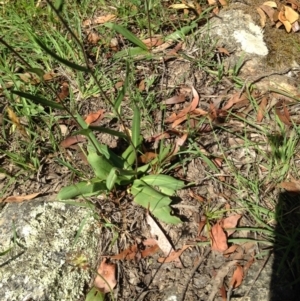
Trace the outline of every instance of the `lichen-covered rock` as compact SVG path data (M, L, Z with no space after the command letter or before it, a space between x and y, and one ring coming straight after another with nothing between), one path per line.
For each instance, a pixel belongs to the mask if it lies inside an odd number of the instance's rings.
M211 33L220 37L222 40L223 45L226 44L226 47L234 48L235 51L244 51L245 53L254 54L261 56L266 56L268 53L268 49L264 41L263 30L257 25L253 21L250 15L246 14L241 10L232 9L227 11L221 12L218 18L213 19L211 27Z
M0 301L68 301L84 300L84 296L91 281L94 276L92 272L98 258L97 248L100 231L96 224L92 210L84 207L52 201L48 201L47 197L28 202L7 204L0 214L0 253L10 250L0 257ZM73 257L80 255L86 257L90 268L74 267Z
M230 6L227 10L221 11L219 15L211 20L204 29L201 29L204 35L209 31L210 38L217 43L217 47L225 47L231 54L224 62L225 69L230 70L240 66L238 74L240 78L248 83L255 83L258 88L262 91L267 91L271 88L284 90L295 94L299 94L297 79L297 75L300 69L300 67L292 57L288 60L283 60L274 65L276 58L272 59L273 52L269 51L269 45L266 41L264 31L253 21L252 17L243 10L234 6Z

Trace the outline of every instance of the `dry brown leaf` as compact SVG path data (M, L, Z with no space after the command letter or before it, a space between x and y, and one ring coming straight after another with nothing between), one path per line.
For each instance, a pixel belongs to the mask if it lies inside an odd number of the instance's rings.
M82 135L77 135L73 136L70 136L66 138L62 141L60 142L60 146L64 148L66 148L70 147L70 146L80 142L86 141L86 137Z
M0 200L0 202L13 203L19 203L25 201L29 201L33 199L39 195L41 193L35 193L33 194L27 195L15 196L11 196Z
M120 253L116 255L112 256L110 256L110 259L119 260L135 260L140 258L144 258L152 255L158 251L159 247L156 240L154 239L147 239L141 243L146 247L144 249L140 249L137 244L131 246Z
M175 121L177 117L176 113L173 112L165 121L167 123L171 123Z
M174 42L172 41L168 41L164 43L153 49L152 48L152 53L158 53L165 50L173 45Z
M161 103L169 105L173 104L177 104L185 101L185 95L181 94L179 95L174 96L170 98L169 98Z
M34 85L38 84L39 82L40 84L40 79L36 74L32 73L26 72L27 73L19 74L18 75L22 81L26 83L30 83Z
M152 217L151 217L149 213L147 216L147 222L150 227L150 230L151 234L153 237L157 237L157 243L159 247L163 252L166 257L170 255L171 253L175 251L172 246L168 239L160 228ZM179 256L176 260L175 258L175 266L178 267L182 268L183 266Z
M202 216L198 226L197 237L201 236L201 232L202 232L206 224L206 218L204 215L203 218Z
M203 11L201 5L197 2L199 1L194 1L195 9L198 15L200 15Z
M149 163L151 161L155 158L157 157L157 153L151 152L147 152L145 153L139 157L139 162L143 163L146 164L144 163Z
M222 47L218 47L217 50L219 53L222 53L228 56L230 56L230 54L226 48Z
M277 115L282 122L287 125L292 125L290 115L288 111L284 101L279 101L275 106L275 111ZM281 105L282 107L284 109L281 109Z
M30 138L29 137L26 131L24 126L21 124L20 120L13 110L9 107L8 106L6 110L9 118L14 125L22 135L23 137L28 138Z
M96 112L88 114L89 115L85 118L85 122L89 125L92 123L96 122L100 118L102 119L104 116L103 115L105 111L102 109L101 109Z
M226 289L224 284L223 283L220 289L220 294L223 301L227 301L227 294Z
M283 11L280 11L278 14L278 18L283 25L284 25L287 32L289 33L291 30L292 26L290 22L288 21L287 20L285 16ZM276 26L277 28L277 23Z
M226 257L231 254L234 253L239 246L240 245L233 244L233 245L229 247L226 251L224 251L223 255Z
M189 8L195 9L194 5L193 3L187 4L189 3L180 3L176 4L173 4L169 6L169 8L180 9L191 9Z
M198 105L199 101L199 96L196 90L192 87L193 98L192 101L189 106L186 107L180 111L177 115L172 114L166 121L168 123L173 122L171 127L173 128L175 127L187 119L187 115L195 110Z
M160 250L159 246L157 244L155 245L150 246L144 250L141 251L141 257L144 258L151 256Z
M299 14L292 8L288 6L284 6L285 11L284 13L287 20L288 21L292 24L292 23L296 22L299 18Z
M105 258L104 258L99 267L97 271L98 275L96 277L94 281L94 286L98 288L102 293L108 293L112 291L116 285L117 284L116 275L116 265L111 263L107 263L107 259Z
M146 86L145 79L142 79L138 84L138 90L141 92L145 91Z
M151 38L145 39L144 38L143 43L149 48L156 47L162 45L164 41L163 40L161 37L153 37L150 39Z
M228 110L229 109L234 105L238 103L243 101L248 100L247 94L245 93L243 93L240 97L240 92L236 92L236 93L232 95L230 99L229 99L227 103L222 109L224 111Z
M220 4L223 6L227 6L228 5L227 0L219 0Z
M245 258L245 256L243 248L240 246L238 246L235 251L236 252L234 252L229 256L230 260L244 260Z
M211 241L211 250L214 251L223 252L228 249L227 241L227 237L221 225L220 226L220 222L217 222L216 224L212 226L210 233Z
M59 73L54 71L49 71L51 72L48 72L43 75L43 79L46 81L49 81L55 78L56 77L60 76L60 75Z
M282 182L278 184L278 188L279 187L291 192L300 192L300 181L293 181L289 182Z
M235 232L235 230L227 230L225 229L235 228L238 222L242 215L238 214L234 215L232 215L226 218L224 218L221 222L221 224L223 228L227 233L228 237L229 236Z
M241 285L244 276L243 269L240 265L237 265L237 266L234 272L230 282L230 287L232 287L234 289Z
M175 118L177 119L172 123L171 128L175 128L176 127L180 124L186 120L187 120L188 116L183 116L179 118Z
M203 202L206 200L205 198L201 196L196 194L192 191L189 191L190 196L198 201L202 203Z
M180 148L180 146L182 146L185 142L188 136L188 134L185 134L183 135L176 140L174 149L170 153L168 156L168 158L170 158L176 155L178 152Z
M199 96L197 92L194 87L192 87L192 91L193 97L191 104L183 109L182 111L178 113L177 118L184 116L190 112L194 111L198 105L199 101Z
M246 277L246 276L248 272L248 271L252 265L255 261L254 257L252 256L247 262L244 266L243 269L244 273L244 277Z
M267 19L266 15L263 10L259 7L256 10L258 13L260 17L259 22L260 20L260 26L263 28L265 28Z
M212 12L214 13L212 14L218 15L219 13L219 8L217 7L215 7Z
M270 19L271 21L271 25L274 25L275 24L273 16L274 16L275 10L269 6L263 5L261 5L260 8ZM266 18L265 21L266 23Z
M114 20L116 17L116 15L112 14L108 14L110 15L100 16L93 19L88 19L82 22L84 27L97 24L103 24L110 21Z
M268 102L268 98L264 96L262 99L258 109L257 118L257 122L261 122L265 115L266 111L266 107Z
M116 255L112 256L110 256L111 259L118 260L132 260L137 258L137 255L139 251L138 247L135 243L135 245L131 246L120 253Z
M193 115L197 116L201 115L199 116L206 115L209 113L200 108L198 108L193 111Z
M276 2L272 1L267 1L263 3L263 5L268 6L273 8L277 8L277 6Z
M116 83L114 87L117 89L121 88L124 84L124 82L122 81L120 81Z
M175 261L177 261L181 255L187 248L191 247L191 245L187 245L183 246L180 250L176 251L172 251L169 256L168 256L164 258L162 258L162 257L158 259L158 262L163 263L169 263Z
M278 21L275 26L276 26L277 29L281 27L283 24L284 23L282 23L279 21Z
M95 45L101 40L101 37L97 32L93 31L89 31L87 35L87 41L92 44Z
M208 4L211 5L216 5L217 4L217 0L208 0Z
M56 101L59 102L63 101L63 100L69 96L69 84L67 82L63 82L60 88L60 92L58 93Z
M286 0L286 3L291 5L291 6L296 12L299 8L299 4L300 5L299 1L295 0Z
M150 142L153 142L158 141L164 139L170 138L170 134L166 131L166 132L161 133L157 135L151 137L147 139L146 140Z

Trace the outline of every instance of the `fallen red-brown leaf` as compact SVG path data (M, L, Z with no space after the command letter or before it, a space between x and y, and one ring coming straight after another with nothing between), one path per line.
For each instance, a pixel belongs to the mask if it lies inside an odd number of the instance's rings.
M106 257L101 263L97 271L98 275L96 277L94 282L94 286L98 288L101 292L105 293L109 293L115 287L117 283L116 276L116 265L111 263L108 263Z

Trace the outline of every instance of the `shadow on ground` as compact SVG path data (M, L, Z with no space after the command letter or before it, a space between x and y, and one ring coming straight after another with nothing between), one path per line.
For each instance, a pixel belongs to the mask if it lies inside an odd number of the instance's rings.
M277 222L274 249L274 259L272 269L272 277L270 285L270 301L296 301L300 300L300 194L298 194L287 192L279 194L278 202L276 209L276 220Z

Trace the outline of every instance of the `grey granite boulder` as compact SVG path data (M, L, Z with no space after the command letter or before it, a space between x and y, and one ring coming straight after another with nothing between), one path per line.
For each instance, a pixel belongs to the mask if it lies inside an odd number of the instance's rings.
M68 204L48 200L47 197L21 203L13 203L5 205L0 214L0 301L68 301L83 300L94 276L92 272L96 265L98 254L97 248L100 234L100 228L94 218L93 210L89 208ZM75 257L86 258L87 262L81 262L81 268L76 266Z

